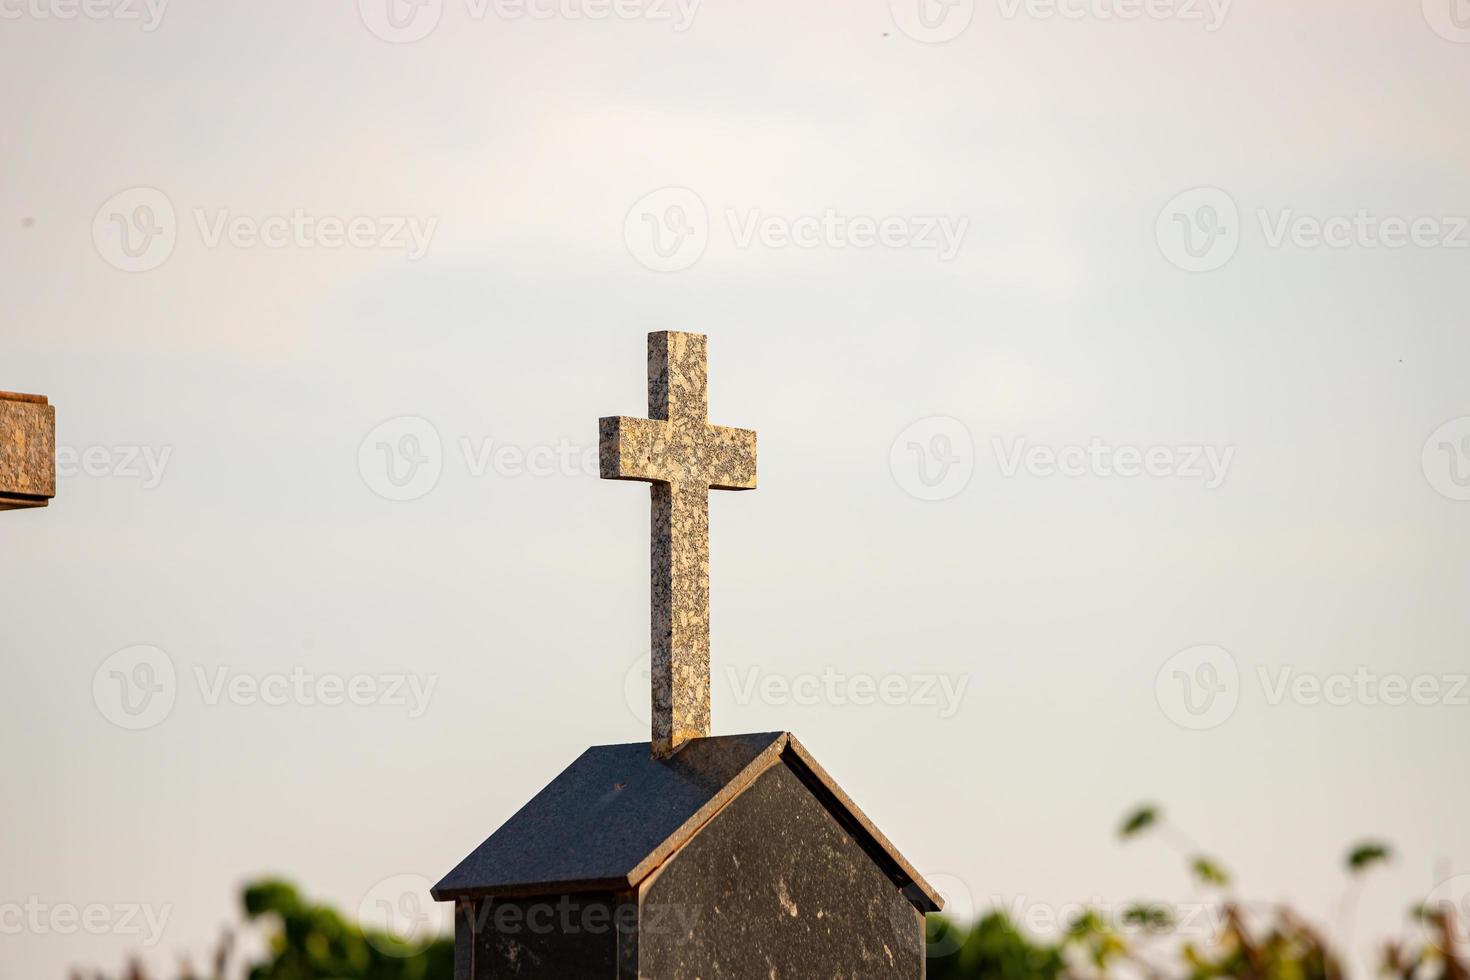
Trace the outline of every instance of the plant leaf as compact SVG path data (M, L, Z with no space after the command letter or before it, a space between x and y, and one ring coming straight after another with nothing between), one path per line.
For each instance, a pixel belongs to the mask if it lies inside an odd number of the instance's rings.
M1158 809L1151 805L1145 805L1140 807L1128 816L1119 830L1119 836L1124 839L1129 839L1136 836L1156 824L1160 816Z
M1388 845L1377 842L1366 842L1352 849L1347 858L1348 869L1355 874L1361 873L1377 864L1386 862L1391 857L1391 850Z
M1203 856L1196 856L1191 863L1191 870L1200 881L1206 884L1219 887L1227 887L1230 881L1229 875L1222 867L1212 860Z

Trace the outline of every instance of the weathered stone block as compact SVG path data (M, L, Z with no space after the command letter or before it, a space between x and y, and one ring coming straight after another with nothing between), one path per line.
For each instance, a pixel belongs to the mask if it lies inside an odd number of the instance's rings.
M55 411L44 396L0 392L0 510L46 506L56 492Z

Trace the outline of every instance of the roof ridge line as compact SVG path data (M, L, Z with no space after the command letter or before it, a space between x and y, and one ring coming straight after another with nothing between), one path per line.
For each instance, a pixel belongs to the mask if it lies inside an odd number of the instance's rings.
M783 731L715 795L669 835L627 874L628 888L635 888L679 850L730 803L754 782L756 778L775 765L780 764L782 756L794 737L789 731Z
M932 907L923 911L941 911L944 904L943 898L913 867L896 847L851 798L793 734L788 732L783 740L795 758L811 775L863 835L867 836L877 848L878 852L896 868ZM909 893L909 886L903 890L911 902L921 906L925 904Z

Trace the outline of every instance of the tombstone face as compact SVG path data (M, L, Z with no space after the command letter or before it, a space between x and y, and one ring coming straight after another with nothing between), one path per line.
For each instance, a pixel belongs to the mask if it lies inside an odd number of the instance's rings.
M694 739L671 758L656 757L650 743L593 747L577 760L434 888L435 898L456 900L456 980L607 977L628 980L645 978L811 976L922 978L925 974L924 912L939 908L938 898L793 737L785 733Z
M46 506L55 493L55 411L45 397L0 392L0 510Z
M924 918L788 766L771 767L685 846L641 891L639 950L640 977L864 977L923 978L925 967Z

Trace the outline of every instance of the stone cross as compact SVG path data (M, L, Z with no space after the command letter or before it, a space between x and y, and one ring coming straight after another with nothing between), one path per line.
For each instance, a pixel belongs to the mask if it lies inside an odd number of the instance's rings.
M648 335L648 388L649 418L611 417L600 419L600 474L603 478L651 482L651 607L652 745L654 756L667 757L689 740L710 734L709 556L708 490L747 490L756 488L756 432L712 425L708 421L706 336L692 333L658 332Z
M45 396L17 394L0 391L0 510L6 510L46 506L55 493L55 412Z

